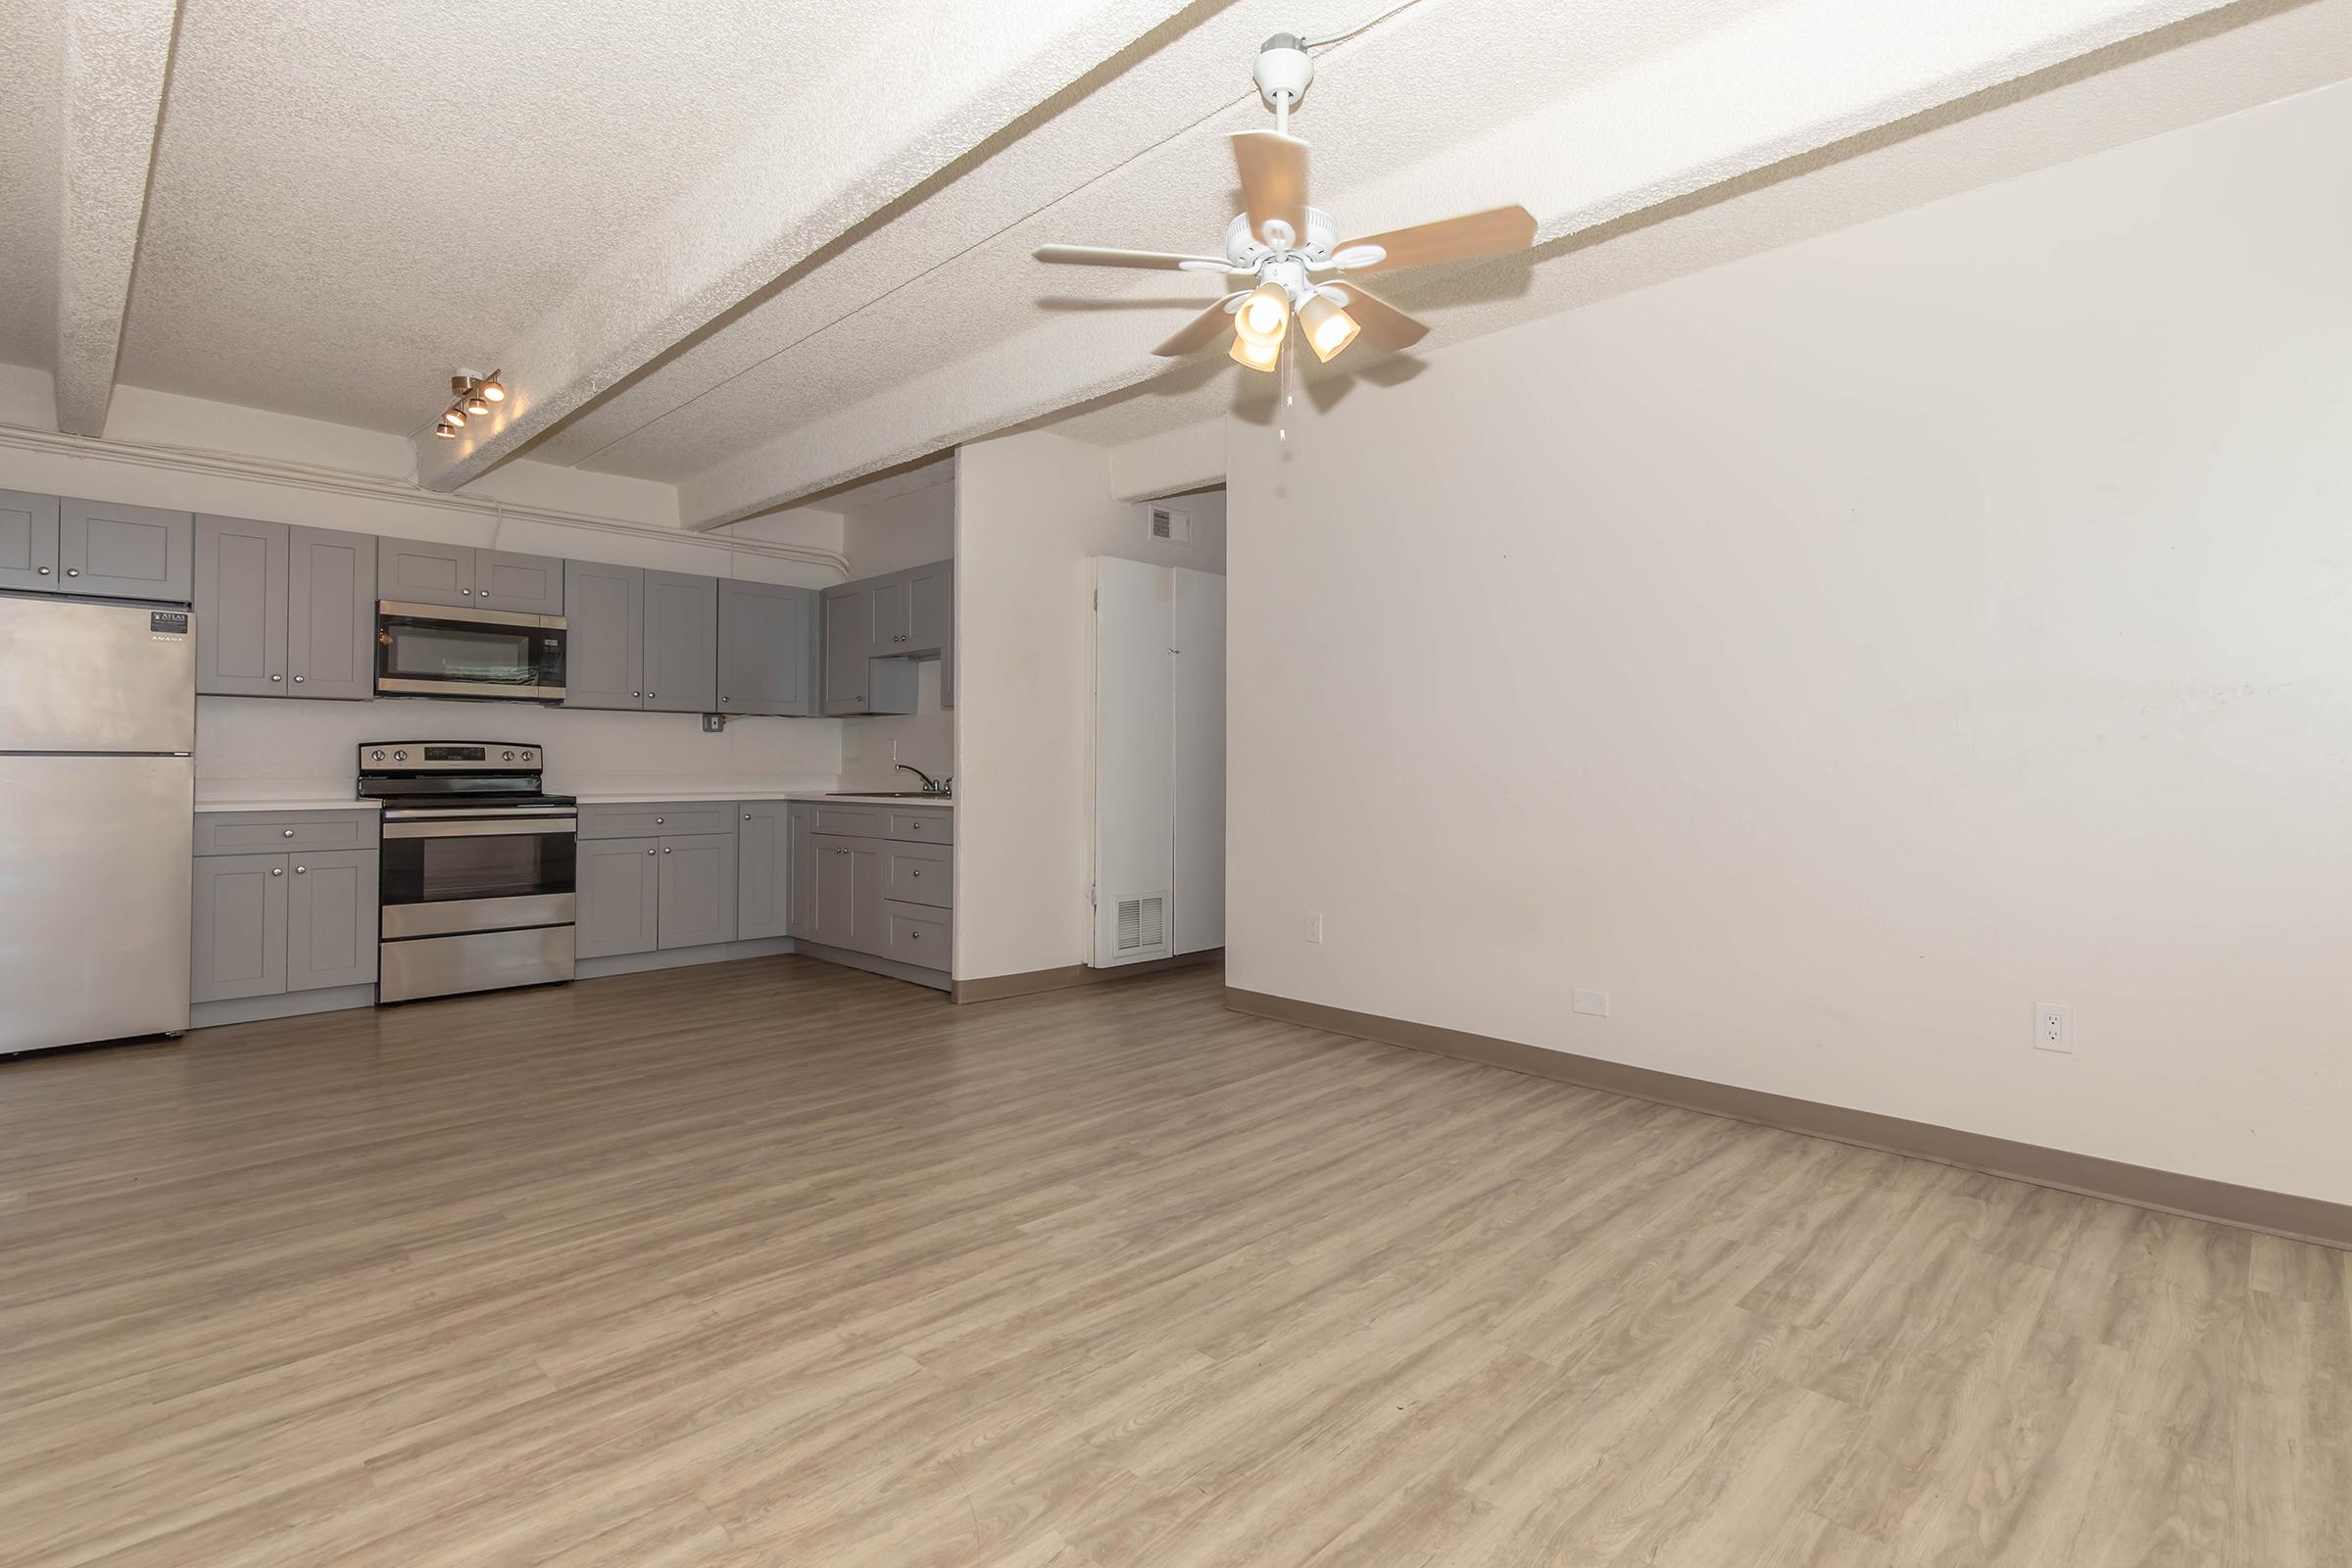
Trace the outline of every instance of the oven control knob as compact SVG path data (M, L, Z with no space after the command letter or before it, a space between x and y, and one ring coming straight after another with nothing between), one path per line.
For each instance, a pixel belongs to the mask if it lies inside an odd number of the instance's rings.
M515 753L510 750L502 753L502 760L508 761L512 761L515 760Z
M379 762L385 760L386 754L381 748L373 750L370 754L370 760Z
M404 749L394 751L393 760L399 761L404 761L408 760L408 752Z

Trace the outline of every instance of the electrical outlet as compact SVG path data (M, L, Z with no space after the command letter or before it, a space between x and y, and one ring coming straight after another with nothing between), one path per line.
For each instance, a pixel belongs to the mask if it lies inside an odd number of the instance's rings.
M2074 1051L2071 1006L2041 1002L2035 1006L2033 1043L2037 1049L2070 1054Z
M1609 1017L1609 998L1606 992L1587 990L1576 990L1573 994L1573 1008L1576 1013L1599 1017Z
M704 712L702 716L702 730L707 733L722 733L725 727L726 715L722 712Z
M1308 911L1304 917L1304 940L1311 944L1321 944L1324 940L1323 916L1320 911Z

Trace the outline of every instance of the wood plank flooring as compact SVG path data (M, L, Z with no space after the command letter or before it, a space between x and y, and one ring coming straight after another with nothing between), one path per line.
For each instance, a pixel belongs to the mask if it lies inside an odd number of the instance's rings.
M1226 1012L1211 970L962 1008L886 980L788 957L202 1033L184 1044L0 1062L0 1561L12 1565L988 1565L1077 1568L1304 1565L1848 1568L2011 1564L2341 1568L2352 1561L2352 1286L2342 1254Z

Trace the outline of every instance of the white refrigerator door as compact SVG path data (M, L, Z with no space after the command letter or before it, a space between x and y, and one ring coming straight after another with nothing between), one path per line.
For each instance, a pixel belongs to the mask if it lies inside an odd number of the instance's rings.
M186 757L0 756L0 1054L184 1030L189 1020L194 760Z
M195 720L193 616L187 610L135 604L112 605L0 596L0 753L192 753Z

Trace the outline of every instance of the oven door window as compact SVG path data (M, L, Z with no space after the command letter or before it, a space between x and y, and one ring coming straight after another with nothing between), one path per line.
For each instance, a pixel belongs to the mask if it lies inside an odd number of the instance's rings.
M560 685L564 632L552 628L509 626L383 613L378 621L377 673L381 680L430 682L503 690L531 686Z
M386 903L411 905L575 892L575 843L570 833L519 833L473 836L388 838L382 841L381 891Z

